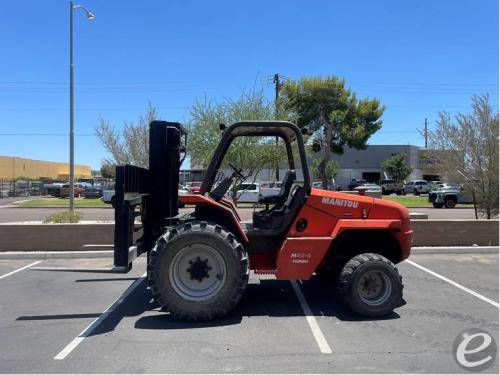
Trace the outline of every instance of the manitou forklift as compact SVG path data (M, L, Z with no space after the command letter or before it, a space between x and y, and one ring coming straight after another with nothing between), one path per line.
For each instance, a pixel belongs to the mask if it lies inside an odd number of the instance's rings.
M147 277L154 299L176 318L186 320L207 320L224 316L237 305L247 286L250 270L257 274L273 274L277 280L309 279L314 273L331 281L342 301L358 314L369 317L385 316L404 304L401 278L395 265L409 256L412 240L409 212L406 208L390 201L312 188L302 134L299 128L292 123L277 121L239 122L222 129L223 133L206 172L200 192L196 194L178 195L180 165L185 155L186 131L179 123L153 121L150 125L149 169L129 165L117 167L116 185L114 266L125 272L131 269L133 260L142 253L148 253ZM229 189L246 178L240 166L222 163L232 142L239 137L280 137L286 149L288 165L279 194L261 198L262 209L254 211L251 222L242 221L233 202L226 198ZM179 201L194 208L189 214L179 215Z

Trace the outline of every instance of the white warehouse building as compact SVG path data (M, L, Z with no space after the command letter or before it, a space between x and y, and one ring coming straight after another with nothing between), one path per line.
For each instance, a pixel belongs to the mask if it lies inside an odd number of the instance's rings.
M364 180L376 183L382 179L391 177L385 175L381 165L384 161L392 156L403 153L406 157L407 164L412 168L412 172L406 180L425 180L430 181L439 180L440 177L435 167L435 159L432 152L422 147L411 145L368 145L365 150L358 150L347 147L342 155L333 155L332 160L337 162L340 166L339 173L335 179L336 184L341 186L342 189L346 189L351 180Z
M376 183L383 179L392 177L385 175L381 165L384 161L392 156L403 153L406 157L406 161L413 170L407 181L420 179L431 181L441 179L435 167L435 159L432 152L422 147L411 145L368 145L366 149L362 150L358 150L350 148L345 148L342 155L332 155L332 160L336 162L340 165L340 169L335 179L335 184L343 190L347 190L349 185L352 180L363 180ZM275 180L275 169L265 169L260 172L256 178L256 182L266 182ZM190 180L202 180L203 169L191 169L192 176ZM280 179L282 179L287 169L283 164L280 170ZM297 179L300 180L303 178L301 170L297 170ZM310 166L312 160L321 155L312 155L308 161ZM296 165L298 168L299 164L296 160ZM313 182L315 180L312 175Z

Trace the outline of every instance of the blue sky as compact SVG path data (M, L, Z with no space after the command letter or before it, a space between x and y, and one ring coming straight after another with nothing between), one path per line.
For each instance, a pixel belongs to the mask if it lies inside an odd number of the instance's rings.
M157 106L163 120L187 121L186 107L205 95L215 99L237 96L241 89L263 84L270 99L275 94L267 76L277 72L287 77L334 74L345 78L348 85L361 96L378 97L386 107L383 129L370 139L371 144L423 144L417 131L427 116L431 127L439 110L468 111L471 94L490 92L494 106L498 109L498 2L493 0L343 1L337 0L267 1L110 1L82 0L82 4L97 15L95 20L89 22L82 13L75 13L75 100L76 162L98 168L105 153L96 138L91 135L101 116L121 128L123 122L136 120L150 101ZM0 30L0 154L58 161L68 161L68 82L68 1L3 1Z

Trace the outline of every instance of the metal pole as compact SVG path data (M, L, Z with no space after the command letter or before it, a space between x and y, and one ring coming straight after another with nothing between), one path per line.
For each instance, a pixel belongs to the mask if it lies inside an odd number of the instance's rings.
M70 1L70 135L69 133L70 139L69 138L70 148L69 175L70 180L69 183L70 187L69 192L69 210L72 211L74 210L74 76L73 53L73 3L74 2Z
M275 92L275 119L278 120L278 105L280 86L280 80L279 73L274 74ZM279 170L280 166L278 161L276 166L275 173L276 182L280 181L279 180ZM275 141L275 145L278 146L279 144L279 137L276 136Z
M428 125L427 118L425 118L424 127L424 133L425 147L427 150L428 146Z

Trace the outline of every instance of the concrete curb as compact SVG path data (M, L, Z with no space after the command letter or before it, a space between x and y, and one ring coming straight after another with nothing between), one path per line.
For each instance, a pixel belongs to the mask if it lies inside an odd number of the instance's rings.
M45 251L23 252L18 251L0 252L0 260L26 260L67 259L82 259L105 258L113 258L113 250L102 250L98 251ZM416 247L412 248L411 254L499 254L499 246L470 246L468 247Z
M455 247L413 247L410 254L499 254L499 246L470 246L462 247L459 246Z

